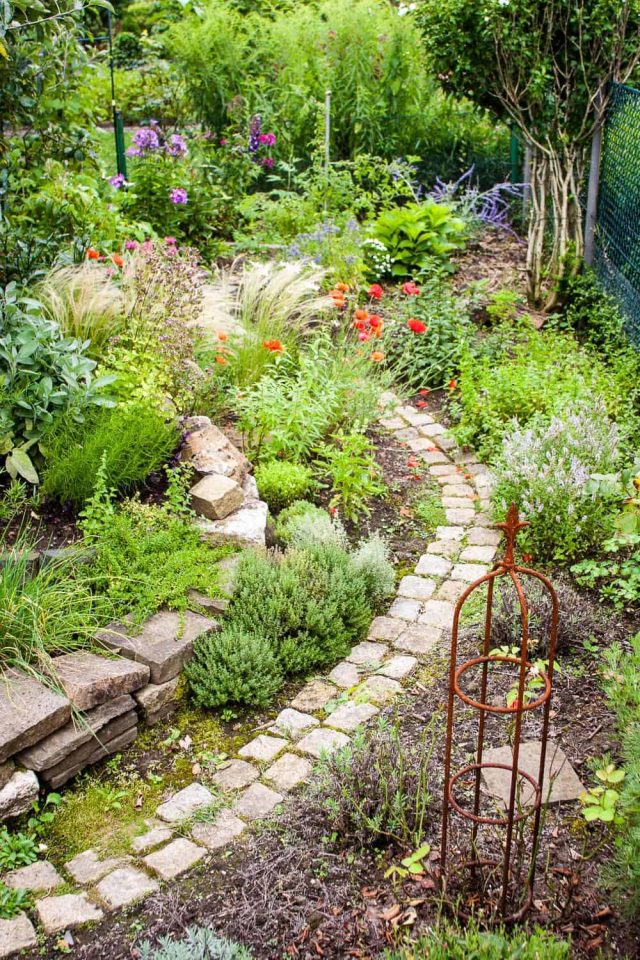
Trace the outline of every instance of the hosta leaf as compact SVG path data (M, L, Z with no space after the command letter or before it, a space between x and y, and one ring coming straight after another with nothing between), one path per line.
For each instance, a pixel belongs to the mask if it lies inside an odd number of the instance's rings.
M19 475L32 484L39 484L39 479L38 474L29 456L23 448L16 448L7 456L6 465L8 471L12 477Z

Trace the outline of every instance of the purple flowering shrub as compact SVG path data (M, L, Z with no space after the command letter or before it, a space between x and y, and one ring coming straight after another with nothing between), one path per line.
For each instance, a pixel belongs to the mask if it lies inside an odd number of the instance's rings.
M604 540L611 531L613 520L613 502L604 489L592 483L593 475L613 473L619 458L618 426L608 417L604 400L596 397L566 405L562 411L548 418L539 414L524 427L514 420L504 438L501 451L493 472L495 485L492 497L497 514L503 515L511 502L518 503L522 516L532 524L521 533L521 546L533 555L535 562L565 562L574 560Z

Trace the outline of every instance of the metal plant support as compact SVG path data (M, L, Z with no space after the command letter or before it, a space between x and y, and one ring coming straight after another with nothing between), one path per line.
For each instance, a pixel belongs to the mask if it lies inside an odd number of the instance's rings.
M558 617L558 600L551 582L542 574L517 564L514 555L517 532L528 524L519 520L517 505L511 504L505 522L495 525L503 530L506 538L504 555L487 574L470 585L457 601L453 620L449 685L441 853L442 886L449 895L453 875L470 875L460 883L460 890L469 892L479 908L505 922L513 922L523 917L532 904L542 805L544 777ZM521 630L519 653L490 655L495 584L502 579L509 581L517 596L520 610ZM543 584L551 602L551 623L548 640L548 667L540 672L529 659L529 613L521 577L533 578ZM466 600L486 583L487 589L482 654L458 665L457 660L460 615ZM475 762L452 773L452 757L456 720L456 707L461 702L478 711L478 729ZM491 714L512 721L512 764L487 763L483 761L487 720ZM542 712L541 749L537 779L518 767L524 715L537 710ZM489 768L507 771L510 783L506 813L486 808L491 798L481 790L482 773ZM490 667L501 673L500 664L517 667L517 694L511 705L501 705L490 688ZM531 836L527 852L529 864L521 890L513 878L514 829L519 823L524 828L531 824ZM453 818L458 818L458 825L470 824L470 844L459 857L450 850L450 832ZM496 855L486 856L483 852L481 830L504 829L500 844L491 839ZM477 699L464 692L462 685L469 671L480 670L480 692ZM539 692L527 687L527 683L533 674L543 682ZM522 785L532 790L531 798L522 803ZM465 802L462 795L466 786L473 792Z

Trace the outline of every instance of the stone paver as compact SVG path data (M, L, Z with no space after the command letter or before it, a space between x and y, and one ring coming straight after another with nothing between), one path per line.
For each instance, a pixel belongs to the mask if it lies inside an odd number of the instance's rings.
M400 596L422 601L428 599L433 595L436 585L435 581L430 579L412 575L409 575L402 578L398 587L398 595Z
M37 946L37 937L33 925L23 912L11 919L0 919L0 958L6 958L14 955L23 950Z
M344 733L350 733L366 722L379 712L378 708L370 703L357 703L350 701L336 708L325 721L326 726L331 727Z
M314 717L310 715L291 708L284 708L276 718L273 725L270 729L272 732L295 739L307 732L311 729L319 725L319 721Z
M443 465L449 463L449 459L446 454L433 445L432 441L425 438L421 438L413 443L417 444L421 444L425 443L429 445L420 449L420 456L431 469L433 465Z
M442 636L442 630L436 627L425 624L410 624L394 645L396 649L401 650L419 657L423 656L430 652L440 641Z
M473 527L468 531L467 542L469 545L486 546L498 546L502 539L502 535L499 531L482 527Z
M67 723L71 715L71 706L67 698L55 693L41 683L14 670L9 670L3 676L0 685L0 764L21 750L24 750Z
M113 910L121 908L139 900L159 889L158 883L142 871L133 867L124 867L114 871L101 880L95 888L97 896L104 902L109 910Z
M327 703L336 696L336 690L334 686L322 680L313 680L304 687L291 702L292 707L303 712L315 712L324 708Z
M486 564L461 563L454 566L450 574L451 579L455 581L461 581L470 583L484 576L487 572L488 568Z
M284 796L261 783L255 783L250 786L239 796L234 809L238 815L250 821L264 818L271 814L277 805L283 801Z
M126 864L130 857L114 857L103 860L99 859L95 850L89 848L64 864L66 870L77 883L84 885L97 882L116 868Z
M145 833L132 839L131 846L135 853L143 853L169 841L172 837L172 831L167 827L158 825L153 827Z
M476 520L477 523L477 515L473 509L467 509L447 508L445 511L445 515L448 522L452 524L466 524Z
M431 554L426 554L421 556L416 567L416 573L429 575L439 577L443 577L447 575L452 567L452 563L444 557L438 556Z
M32 891L49 891L61 885L64 881L52 864L47 861L38 861L32 864L13 870L2 877L2 881L7 887Z
M436 529L436 537L439 539L444 540L463 541L466 532L464 527L458 526L438 526Z
M279 737L275 737L263 734L260 734L251 741L241 748L238 752L241 757L245 759L255 760L261 762L269 762L288 745L287 741Z
M461 481L460 483L453 483L445 484L442 490L443 504L446 506L445 498L462 498L475 497L475 491L470 485Z
M399 655L391 658L387 661L378 669L377 674L396 680L400 680L405 678L410 675L418 664L417 658L409 655Z
M455 466L452 463L448 462L445 464L437 464L431 467L430 468L430 473L435 477L458 477L460 475Z
M202 847L185 838L180 837L167 845L143 858L145 865L159 875L163 880L170 880L184 873L190 869L205 856L206 852Z
M435 422L430 424L422 424L419 428L420 434L429 438L434 437L440 438L447 433L446 428L441 424Z
M404 622L387 616L381 616L374 619L370 626L368 635L370 639L393 641L402 631L405 625Z
M382 705L390 702L402 691L402 686L398 681L388 677L376 675L371 677L364 681L358 689L357 694L365 696L373 702Z
M404 441L406 442L411 441L417 439L420 435L417 428L411 427L404 428L395 432L395 438L400 441Z
M469 584L459 581L446 580L441 585L436 594L434 599L443 600L455 604Z
M51 935L67 929L72 929L89 922L95 922L103 919L104 914L100 908L90 901L85 893L78 894L66 894L58 896L51 896L38 900L35 905L37 914L46 934Z
M272 782L279 792L285 793L309 778L312 771L312 765L308 760L291 753L285 753L274 764L265 771L264 777Z
M409 621L413 621L417 620L422 610L422 603L418 600L412 599L405 597L398 597L393 602L389 610L389 615L396 618Z
M356 664L347 661L343 661L337 664L329 674L329 679L339 687L343 689L348 689L357 684L361 678Z
M404 429L406 425L405 421L399 417L393 417L389 418L383 418L379 420L379 423L386 429L391 431Z
M558 803L577 799L585 789L566 756L558 744L549 740L545 760L545 775L542 798L544 803ZM483 777L487 790L507 807L509 798L511 776L508 771L494 768L484 768ZM526 741L521 744L517 767L537 780L539 772L541 743L537 741ZM512 764L512 750L510 746L486 750L483 756L483 763ZM520 782L521 790L520 798L523 805L528 805L533 797L533 790L529 783L522 778Z
M427 546L427 555L435 554L450 558L456 557L460 551L461 545L458 541L450 540L439 540L431 542Z
M230 809L223 809L212 822L195 823L191 831L192 838L212 852L230 844L232 840L241 835L246 828L246 824L232 813Z
M247 786L258 778L259 772L254 766L245 761L239 760L231 760L224 766L219 769L212 777L212 782L219 790L226 791L241 789Z
M210 805L214 799L209 790L200 783L194 782L175 794L167 801L159 806L156 812L159 817L167 822L173 823L188 818L197 811Z
M454 610L454 605L450 602L439 600L430 600L426 602L424 611L419 622L437 627L451 630Z
M377 663L383 659L388 653L388 645L369 641L363 641L352 648L351 652L347 655L346 659L351 662L359 665L363 665L371 663ZM401 623L404 627L404 621L395 621Z
M472 498L468 497L454 497L442 496L441 499L442 504L446 509L453 510L461 510L463 511L469 509L472 505Z
M350 742L349 737L340 732L324 728L321 728L313 731L302 739L298 744L298 749L316 758L320 757L324 753L330 753L334 750L345 746Z
M459 560L463 562L469 562L488 563L492 562L495 556L496 550L495 546L481 546L469 546L464 549L460 555Z

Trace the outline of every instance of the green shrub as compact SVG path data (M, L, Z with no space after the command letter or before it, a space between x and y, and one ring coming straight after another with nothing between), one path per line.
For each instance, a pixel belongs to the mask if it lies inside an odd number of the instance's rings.
M79 506L91 497L95 485L99 467L104 453L105 477L108 488L121 492L130 490L162 466L176 449L180 434L175 420L168 420L167 416L141 403L132 406L101 409L80 424L68 419L49 437L46 450L46 465L42 490L64 502L70 501Z
M294 544L298 546L303 546L310 542L335 542L346 548L347 542L344 530L340 533L336 534L338 527L326 511L312 503L304 500L297 500L280 512L277 519L275 531L277 539L284 544ZM307 539L306 530L311 531L311 540ZM298 535L303 528L302 543Z
M393 594L395 583L395 573L389 559L389 549L377 533L367 540L362 542L351 555L351 565L356 574L362 577L366 586L366 592L375 608Z
M571 944L563 940L558 940L550 933L542 929L507 932L503 930L482 931L470 923L462 931L454 926L449 927L442 925L409 947L384 955L386 960L456 960L515 960L570 960L572 953Z
M339 506L347 519L355 520L361 513L370 514L370 508L367 502L369 498L384 494L386 489L382 481L382 470L373 456L374 444L361 432L345 433L341 430L332 437L332 443L320 446L317 451L320 458L316 464L321 473L328 476L332 493L331 506Z
M430 200L420 204L414 204L385 211L379 216L373 227L374 238L383 244L391 263L389 273L396 278L416 278L433 267L434 260L448 260L455 251L463 247L466 241L466 228L463 220L455 215L449 205Z
M293 501L301 499L314 488L313 472L310 468L300 464L277 460L271 460L258 465L255 472L255 477L261 498L266 501L272 510L277 510L290 505Z
M537 561L571 561L598 544L613 530L612 500L604 494L598 496L592 488L592 474L609 474L615 469L619 454L617 428L607 417L604 401L597 397L592 400L583 399L548 420L540 415L534 416L526 427L514 422L505 434L501 451L495 467L495 485L492 497L498 513L502 516L513 501L519 505L522 517L531 523L520 535L521 547L534 555Z
M177 941L170 937L159 937L158 945L154 947L146 940L138 946L138 954L141 960L252 960L252 954L245 947L223 938L219 937L210 930L205 928L192 927L185 930L186 936L184 940Z
M245 704L250 706L263 707L269 703L282 684L282 678L276 658L268 640L231 623L217 633L210 634L196 640L193 658L184 668L194 700L199 707L220 707L230 704Z
M346 551L334 546L317 546L299 550L291 550L283 556L248 554L240 561L231 610L231 621L248 632L268 638L285 675L307 673L317 668L338 661L353 644L364 637L372 615L372 605L367 595L365 579L354 571Z
M422 285L420 296L410 297L400 317L387 322L384 329L384 350L388 366L392 373L395 381L403 382L413 389L443 387L457 374L462 354L471 337L473 330L464 302L459 298L454 297L441 281ZM418 320L426 328L414 330L406 325L411 318Z

